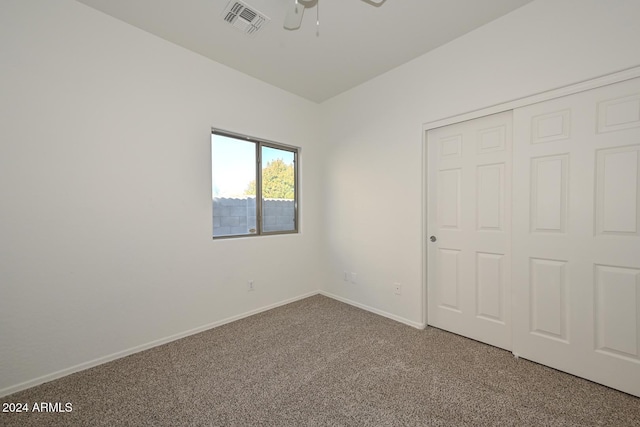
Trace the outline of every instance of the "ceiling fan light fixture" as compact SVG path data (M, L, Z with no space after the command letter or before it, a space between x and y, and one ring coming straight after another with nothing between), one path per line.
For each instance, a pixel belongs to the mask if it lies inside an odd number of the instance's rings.
M299 29L301 25L305 7L304 5L298 2L298 0L293 0L287 10L284 23L284 28L288 30L295 30Z
M311 8L316 7L317 16L316 21L316 36L319 36L319 0L288 0L289 4L286 13L283 28L289 30L298 30L301 26L304 10L306 8ZM379 7L387 1L385 0L360 0L363 2L375 7Z

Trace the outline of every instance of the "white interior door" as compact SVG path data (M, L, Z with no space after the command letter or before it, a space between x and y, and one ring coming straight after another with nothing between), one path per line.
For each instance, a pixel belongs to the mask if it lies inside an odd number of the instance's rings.
M513 243L513 352L523 357L640 396L640 78L514 110Z
M511 349L510 310L510 277L511 259L510 255L511 163L512 112L506 112L427 131L428 163L428 234L437 240L428 242L427 256L428 260L428 324L506 349Z

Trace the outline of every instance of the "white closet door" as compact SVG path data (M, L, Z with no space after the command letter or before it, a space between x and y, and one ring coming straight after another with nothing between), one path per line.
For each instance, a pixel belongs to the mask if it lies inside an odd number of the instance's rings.
M510 217L511 201L510 197L512 113L506 112L428 131L428 234L437 240L428 242L428 324L506 349L511 349L510 310Z
M514 110L513 245L513 352L525 358L640 396L640 78Z

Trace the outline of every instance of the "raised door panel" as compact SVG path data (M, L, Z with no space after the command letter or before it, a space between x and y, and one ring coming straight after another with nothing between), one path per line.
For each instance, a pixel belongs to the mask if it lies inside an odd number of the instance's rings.
M568 293L567 262L563 260L555 260L530 258L530 294L529 298L530 308L530 332L545 338L568 342Z
M462 135L445 136L439 140L440 147L439 148L439 154L441 159L460 158L462 154Z
M534 144L543 143L566 139L570 138L570 132L571 128L570 123L570 109L566 109L558 112L554 112L533 117L531 127L532 131L531 136L531 142Z
M568 176L569 154L531 158L531 183L530 188L531 200L530 227L532 232L561 233L566 233L566 221L569 189L568 184Z
M598 234L610 234L624 236L638 236L639 232L640 208L639 210L640 192L639 172L640 168L640 145L598 150L596 156L597 167L596 172L596 229Z
M640 127L640 94L635 94L600 102L597 107L598 111L598 130L600 133L616 131Z
M450 170L444 170L439 172L438 181L438 223L440 228L456 230L460 230L461 214L461 169L454 169Z
M635 363L640 362L640 355L638 345L640 341L638 334L640 327L638 323L640 319L640 269L600 265L595 265L596 325L597 349L606 354L633 359Z
M504 271L504 254L498 254L477 252L476 257L476 293L477 299L476 316L483 319L504 324L504 288L505 284Z
M488 128L477 131L477 153L482 154L505 150L507 142L507 126L501 125L502 126Z
M495 164L478 166L476 175L477 191L476 199L477 203L476 212L477 216L476 221L478 231L504 231L505 204L505 163Z
M459 279L460 251L452 249L439 249L439 255L438 283L439 307L457 311L460 312L459 303Z

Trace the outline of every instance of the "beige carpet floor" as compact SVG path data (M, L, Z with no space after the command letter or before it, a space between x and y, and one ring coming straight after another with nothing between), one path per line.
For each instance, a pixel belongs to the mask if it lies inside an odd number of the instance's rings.
M282 307L1 398L1 402L71 402L73 410L68 413L0 413L0 425L7 426L615 426L640 426L640 399L576 377L521 359L516 359L508 352L433 328L418 330L322 296L315 296Z

